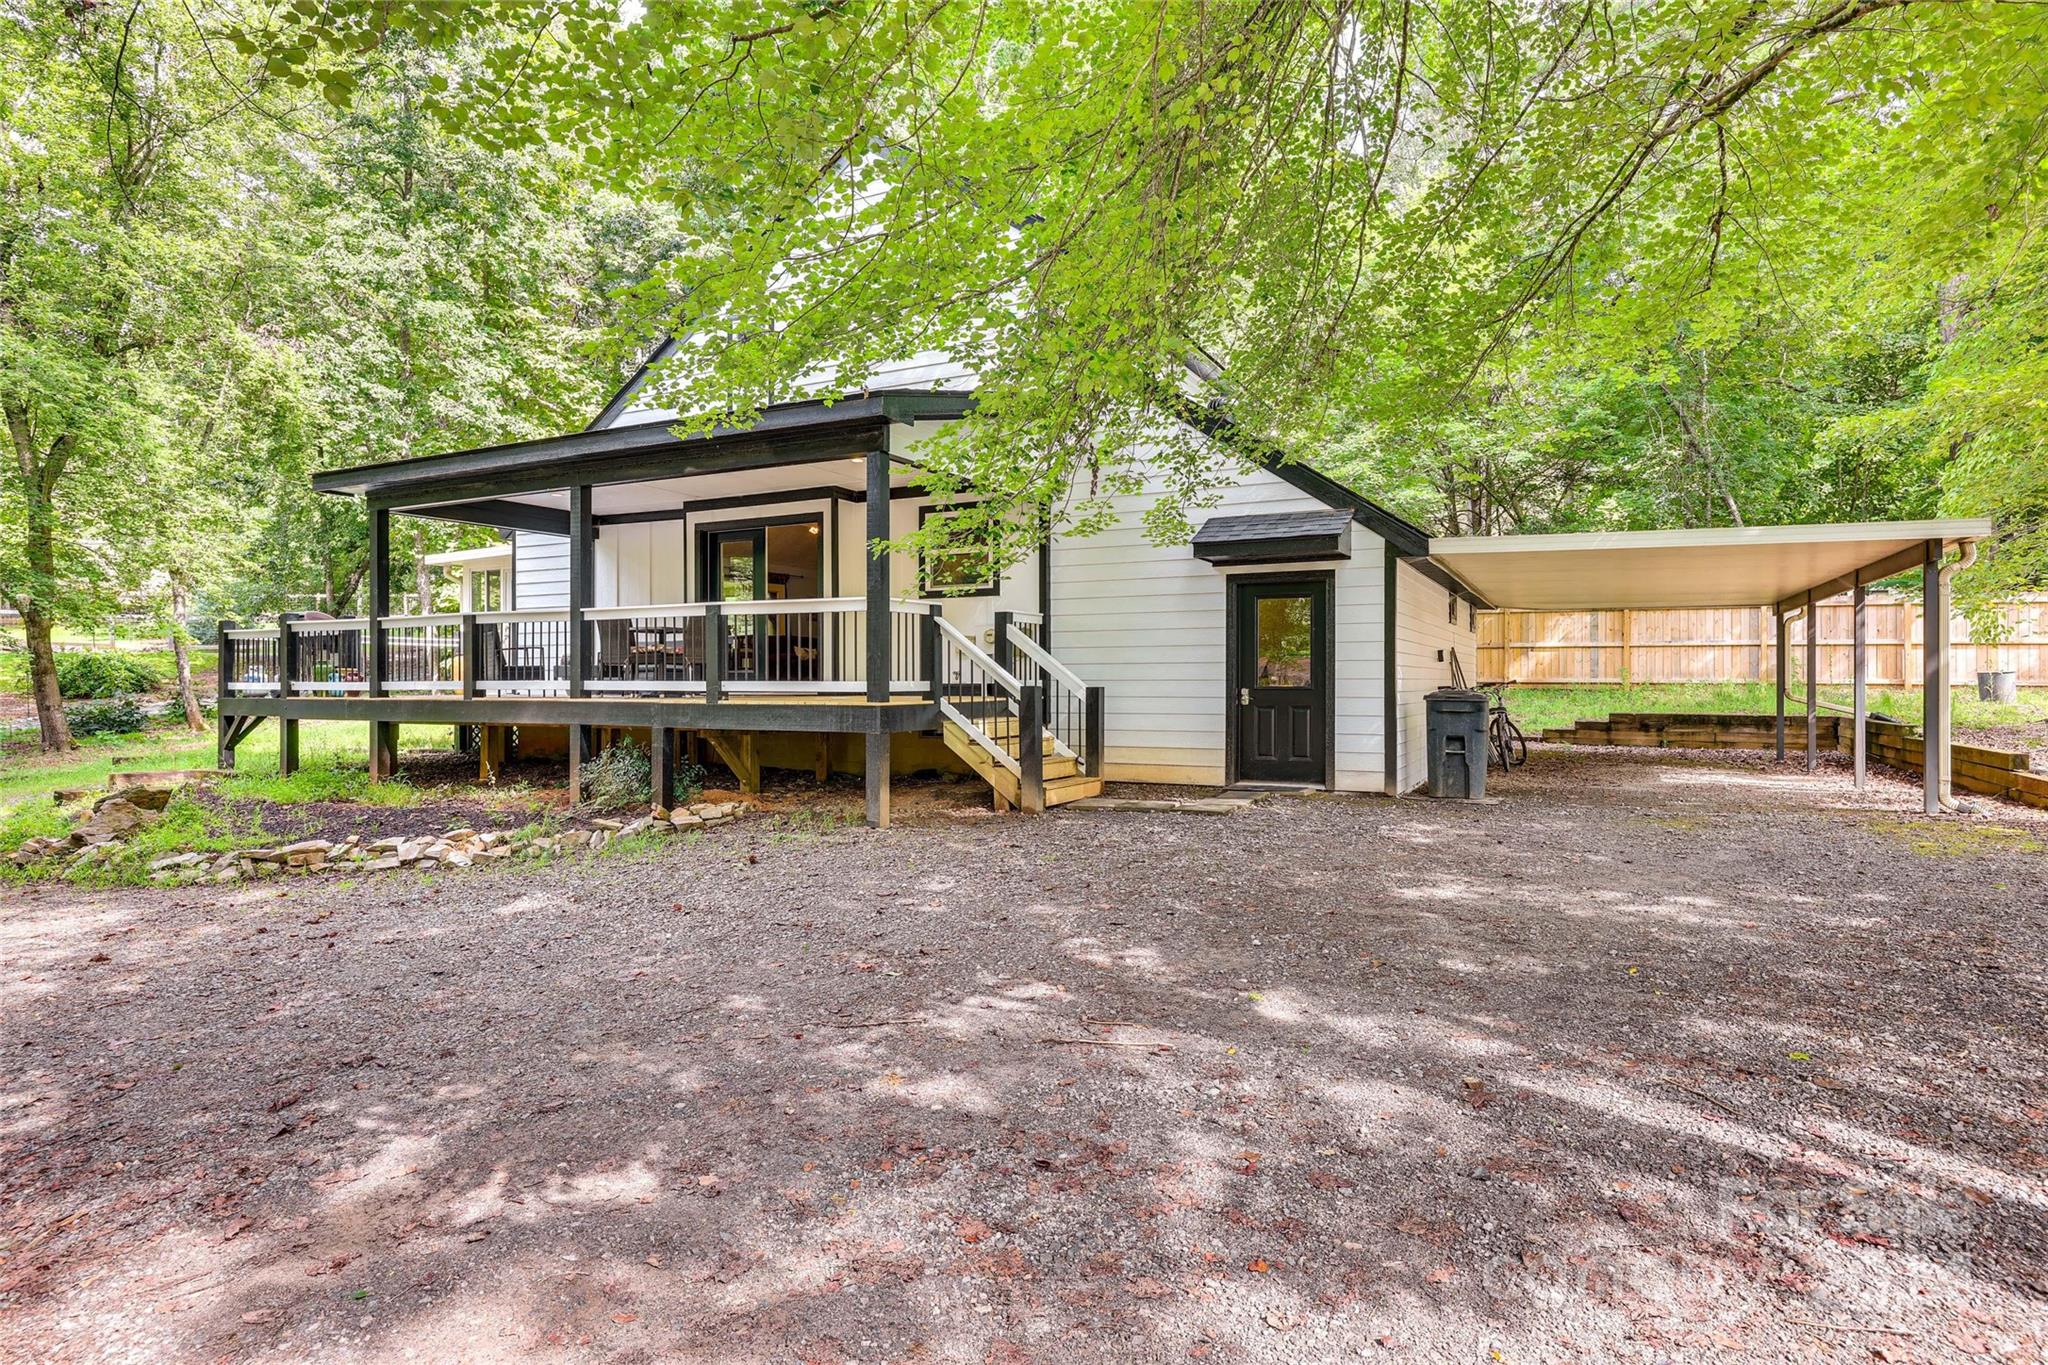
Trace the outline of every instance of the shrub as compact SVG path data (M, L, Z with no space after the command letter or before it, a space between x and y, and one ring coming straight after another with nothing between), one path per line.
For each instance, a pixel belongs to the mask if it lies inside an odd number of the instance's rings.
M59 655L56 661L56 672L60 694L67 698L111 699L130 693L148 692L158 686L161 680L154 669L140 660L118 653L75 653Z
M123 695L106 700L81 702L66 709L66 717L73 735L84 736L133 733L144 730L148 719L134 696Z
M651 791L651 763L647 752L630 740L622 740L585 765L586 802L600 809L648 803Z

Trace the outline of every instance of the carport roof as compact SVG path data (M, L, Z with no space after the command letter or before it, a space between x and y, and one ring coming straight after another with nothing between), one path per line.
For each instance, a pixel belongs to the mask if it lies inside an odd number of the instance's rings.
M1827 596L1919 566L1930 541L1947 546L1989 537L1993 524L1987 519L1943 519L1918 521L1488 537L1432 538L1428 557L1497 607L1545 610L1770 606L1806 596Z

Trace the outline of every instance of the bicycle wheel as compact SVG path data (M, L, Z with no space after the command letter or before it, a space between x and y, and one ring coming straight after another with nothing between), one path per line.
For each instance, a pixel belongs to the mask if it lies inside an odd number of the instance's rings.
M1526 739L1512 718L1503 713L1500 718L1504 731L1501 744L1504 765L1509 767L1520 766L1526 763L1528 756L1528 747Z
M1491 760L1497 763L1503 772L1513 765L1507 736L1502 723L1506 719L1503 713L1495 712L1490 719L1488 729L1489 752Z

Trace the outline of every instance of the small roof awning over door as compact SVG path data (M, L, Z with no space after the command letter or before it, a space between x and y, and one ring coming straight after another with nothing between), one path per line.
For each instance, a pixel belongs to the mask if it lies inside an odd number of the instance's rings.
M1988 518L1690 530L1431 539L1428 557L1497 607L1561 611L1636 608L1738 607L1787 605L1811 592L1817 600L1921 566L1931 541L1947 547L1988 537L1994 528Z
M1223 516L1211 518L1199 528L1192 543L1195 557L1219 565L1349 558L1344 535L1353 515L1349 510L1326 509L1314 511Z

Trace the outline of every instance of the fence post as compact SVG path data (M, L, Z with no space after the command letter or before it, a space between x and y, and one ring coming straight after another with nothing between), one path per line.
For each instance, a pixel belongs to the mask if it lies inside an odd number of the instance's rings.
M1622 614L1622 636L1620 669L1622 686L1625 690L1632 687L1633 673L1633 651L1634 619L1635 613L1633 609L1624 608Z
M712 601L705 606L705 645L704 668L705 696L707 704L717 704L722 698L728 639L722 604Z
M1038 813L1045 810L1043 763L1042 687L1038 684L1025 684L1020 688L1017 708L1019 733L1020 807L1027 812Z

